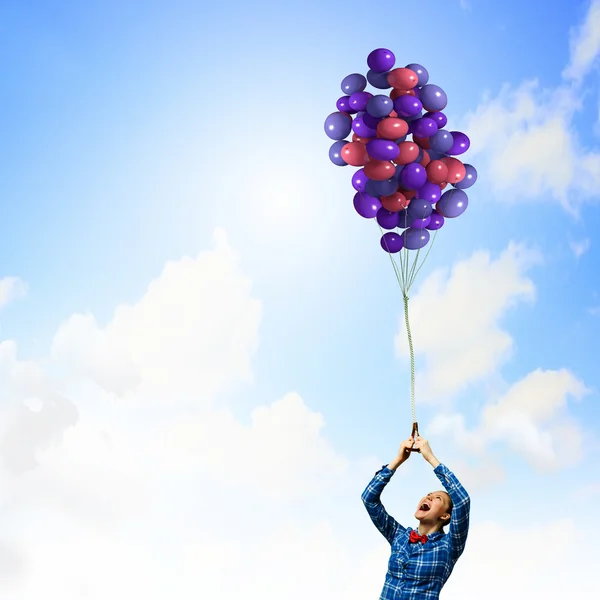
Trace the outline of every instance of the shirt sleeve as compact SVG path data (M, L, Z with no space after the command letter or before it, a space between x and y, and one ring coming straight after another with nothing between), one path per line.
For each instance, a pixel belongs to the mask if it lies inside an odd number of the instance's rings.
M434 472L452 499L453 506L448 535L450 541L452 557L456 562L464 550L468 534L470 510L470 497L465 489L453 473L444 464L439 464L434 470Z
M385 465L382 469L377 472L364 491L361 497L364 505L372 521L377 528L388 541L391 544L397 532L406 530L395 519L388 514L380 499L381 493L395 472L391 470Z

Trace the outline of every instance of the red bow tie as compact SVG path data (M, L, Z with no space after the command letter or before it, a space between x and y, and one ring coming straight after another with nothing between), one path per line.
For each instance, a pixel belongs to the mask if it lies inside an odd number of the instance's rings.
M428 538L428 536L424 534L425 535L421 535L415 530L411 530L409 538L410 543L415 543L419 541L421 541L423 544L427 542Z

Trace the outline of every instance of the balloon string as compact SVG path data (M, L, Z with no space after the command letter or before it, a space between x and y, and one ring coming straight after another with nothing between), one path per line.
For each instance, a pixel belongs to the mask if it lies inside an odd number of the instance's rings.
M412 337L410 326L408 305L409 299L406 293L403 293L405 322L409 346L410 358L410 372L411 406L413 423L417 423L416 417L415 394L415 361Z

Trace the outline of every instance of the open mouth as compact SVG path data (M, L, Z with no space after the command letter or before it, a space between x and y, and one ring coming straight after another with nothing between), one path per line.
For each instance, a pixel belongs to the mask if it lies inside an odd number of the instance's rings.
M425 512L429 511L430 509L430 507L428 503L424 503L420 506L419 510Z

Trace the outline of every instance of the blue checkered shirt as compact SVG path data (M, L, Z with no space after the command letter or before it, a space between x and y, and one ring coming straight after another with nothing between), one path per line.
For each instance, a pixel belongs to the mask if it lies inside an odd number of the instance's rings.
M452 472L444 464L440 464L433 470L454 502L448 534L441 531L428 535L427 542L409 543L409 537L412 527L405 528L389 515L380 500L381 493L395 472L386 466L377 472L362 494L362 500L374 524L391 545L391 554L380 600L438 600L440 591L446 582L465 547L469 525L470 499L467 492Z

